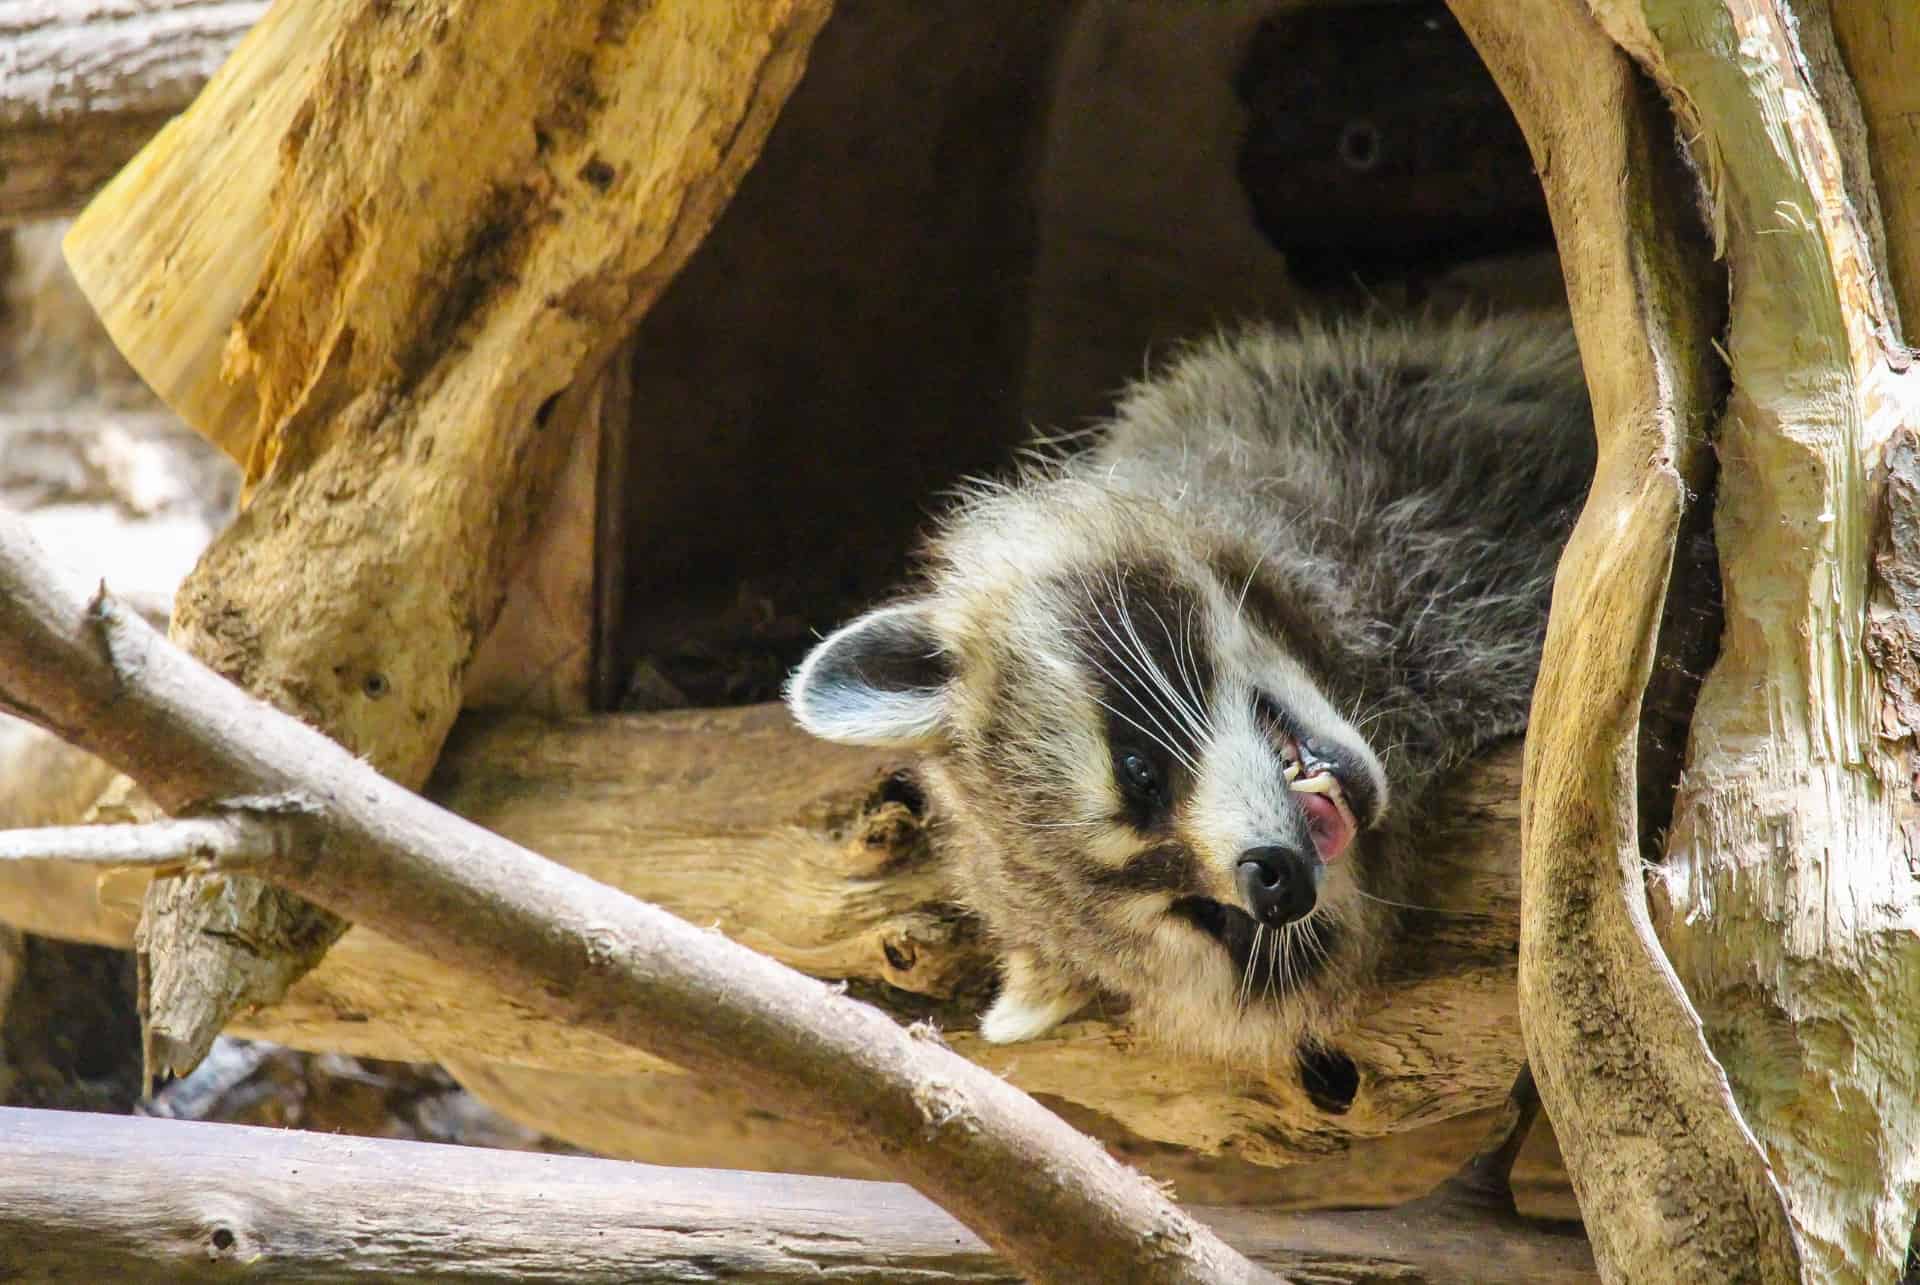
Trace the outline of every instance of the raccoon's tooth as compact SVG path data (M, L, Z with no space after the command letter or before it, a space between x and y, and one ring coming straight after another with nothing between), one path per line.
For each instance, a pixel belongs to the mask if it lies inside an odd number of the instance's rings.
M1291 781L1290 788L1295 791L1325 794L1340 798L1341 792L1338 780L1331 773L1322 772L1314 775Z
M1296 762L1287 761L1283 769L1284 777L1290 783L1296 780L1301 770L1301 765Z

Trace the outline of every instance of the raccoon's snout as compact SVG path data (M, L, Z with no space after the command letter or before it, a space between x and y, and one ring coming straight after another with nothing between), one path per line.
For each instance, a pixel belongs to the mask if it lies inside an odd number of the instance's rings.
M1300 920L1312 912L1326 867L1315 857L1283 846L1263 846L1243 850L1238 866L1237 881L1240 892L1249 912L1257 922L1274 928Z

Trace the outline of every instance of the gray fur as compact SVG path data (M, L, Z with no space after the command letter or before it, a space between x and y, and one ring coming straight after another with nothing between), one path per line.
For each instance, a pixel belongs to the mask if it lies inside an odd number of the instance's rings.
M833 738L918 746L951 843L957 894L980 915L1006 956L1002 997L984 1026L993 1039L1028 1038L1099 993L1124 999L1145 1032L1205 1054L1258 1064L1347 1022L1397 924L1390 902L1420 901L1419 838L1435 781L1488 743L1524 728L1556 558L1593 472L1591 420L1576 351L1563 320L1523 318L1481 323L1310 326L1290 335L1260 327L1200 344L1130 392L1086 449L968 493L929 543L923 591L827 639L797 672L789 697L802 724ZM1226 949L1215 907L1239 905L1233 864L1248 845L1311 843L1306 812L1281 775L1277 726L1337 757L1349 800L1368 801L1359 840L1327 862L1319 909L1301 923ZM1145 744L1168 778L1159 794L1132 796L1116 778L1123 751Z

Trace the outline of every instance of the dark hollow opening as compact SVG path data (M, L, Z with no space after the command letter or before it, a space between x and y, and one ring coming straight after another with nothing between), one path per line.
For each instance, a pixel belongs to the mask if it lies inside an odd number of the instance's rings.
M1355 1063L1342 1052L1310 1045L1299 1048L1297 1056L1302 1086L1315 1106L1330 1114L1344 1114L1351 1108L1359 1087L1359 1075Z

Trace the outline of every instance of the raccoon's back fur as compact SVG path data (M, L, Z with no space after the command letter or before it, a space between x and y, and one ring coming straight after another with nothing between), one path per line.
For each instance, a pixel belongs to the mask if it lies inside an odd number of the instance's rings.
M1487 744L1524 729L1554 566L1594 470L1590 412L1576 352L1563 320L1524 320L1256 329L1201 344L1129 392L1086 450L970 491L931 540L921 592L859 619L821 643L796 675L789 697L803 725L833 739L919 746L954 852L955 887L1004 951L1003 992L982 1027L992 1039L1037 1035L1098 993L1124 998L1145 1032L1216 1056L1259 1062L1345 1023L1397 925L1393 903L1420 902L1422 821L1439 778Z

